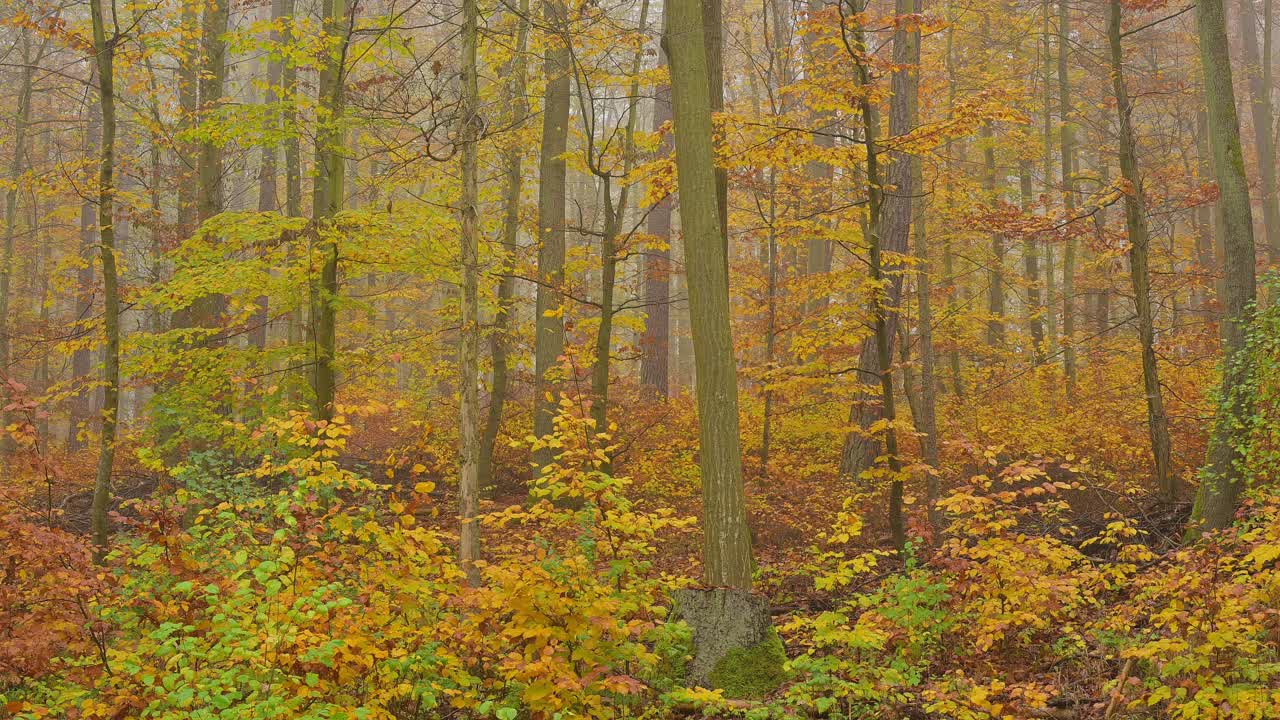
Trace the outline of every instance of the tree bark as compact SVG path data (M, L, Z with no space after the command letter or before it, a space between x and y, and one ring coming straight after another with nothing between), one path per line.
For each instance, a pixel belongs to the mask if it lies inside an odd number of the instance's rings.
M713 116L724 109L723 21L722 0L701 0L702 26L705 38L704 48L706 57L711 112ZM720 233L726 260L726 284L729 265L728 200L728 172L717 164L715 170L717 209L720 226ZM713 123L713 149L718 150L719 144L714 133ZM713 162L717 159L713 153Z
M554 34L544 52L544 66L546 77L539 175L539 221L538 284L536 301L534 435L541 438L552 433L557 404L555 374L565 343L562 290L565 279L565 219L567 170L563 156L566 150L570 100L571 66L572 59L567 44L567 9L561 0L549 0L544 6L544 19ZM534 460L539 472L550 463L552 456L550 447L534 452Z
M806 174L809 181L814 187L814 198L820 210L831 206L831 194L829 188L833 175L833 168L828 162L812 161L806 164ZM827 274L831 271L832 254L830 242L825 238L814 235L806 241L806 272L811 275ZM811 134L813 144L821 149L833 147L835 139L829 126L834 122L833 114L828 111L817 113L813 120L816 132ZM805 37L806 57L810 66L807 72L812 73L820 63L821 55L827 52L823 47L817 46L812 33L807 33ZM819 313L827 308L830 298L825 291L810 299L809 312ZM808 0L808 10L811 17L827 8L828 0Z
M22 69L13 128L13 153L9 174L9 186L5 193L5 206L3 240L0 250L0 382L15 380L11 373L11 331L10 327L11 283L13 268L14 242L18 211L18 192L26 161L26 132L30 119L34 72L39 60L31 58L31 40L29 31L22 30ZM7 468L7 457L13 448L13 440L6 428L9 424L10 412L0 410L0 470Z
M1231 524L1244 483L1240 466L1253 406L1249 389L1252 379L1252 364L1246 341L1256 295L1255 253L1251 207L1242 154L1222 0L1201 0L1198 5L1197 20L1210 144L1218 187L1225 275L1223 286L1224 316L1220 323L1224 370L1219 394L1220 400L1192 519L1191 533L1222 528Z
M218 113L223 100L227 72L225 35L228 29L231 0L213 0L204 10L201 35L201 71L199 77L199 117L202 122ZM196 222L201 225L224 210L224 154L221 140L215 135L200 141L198 152L197 174ZM198 299L191 307L191 321L197 327L218 328L227 302L224 296L210 295Z
M1053 155L1053 93L1055 58L1052 45L1050 1L1041 0L1043 99L1043 183L1045 198L1055 195ZM1052 233L1048 233L1043 241L1044 249L1043 261L1044 292L1042 308L1046 341L1043 351L1049 357L1056 357L1058 340L1055 263Z
M1272 0L1264 0L1263 35L1262 49L1260 54L1258 39L1258 19L1253 0L1240 0L1241 11L1240 22L1249 93L1261 194L1263 217L1262 225L1267 251L1272 262L1280 262L1280 204L1276 190L1276 160L1273 145L1274 114L1271 103L1272 59Z
M1216 315L1213 305L1216 272L1215 231L1217 211L1216 203L1202 202L1196 208L1196 252L1198 280L1193 291L1193 303L1204 322L1212 321ZM1213 182L1212 159L1208 144L1208 126L1207 111L1197 112L1195 136L1197 156L1196 179L1203 184Z
M316 176L313 189L312 231L321 262L318 282L311 289L313 411L318 418L329 420L333 417L336 392L336 306L339 290L338 267L340 262L337 231L332 222L343 205L345 164L341 124L344 108L345 63L351 21L346 0L325 0L323 11L324 36L337 39L336 47L323 58L319 74L317 126L315 156Z
M459 559L469 585L476 588L481 582L479 567L480 545L478 514L480 485L479 472L480 438L478 400L479 368L478 350L480 335L478 289L478 258L479 236L477 163L481 126L477 72L478 19L477 0L463 0L463 23L461 31L461 58L462 74L460 108L460 142L461 200L459 211L462 276L461 319L462 331L459 346L460 406L460 446L461 456L459 486L460 518Z
M103 280L105 345L102 378L104 393L99 453L91 509L91 523L95 562L103 563L109 544L108 511L112 493L111 482L114 460L119 404L120 370L120 310L114 239L114 187L116 118L114 88L114 52L118 36L107 37L102 0L90 0L93 46L96 59L101 120L98 198L99 241Z
M1150 236L1147 223L1145 198L1142 179L1138 170L1136 141L1132 124L1132 108L1127 90L1124 72L1121 27L1122 14L1120 0L1110 0L1107 26L1113 94L1116 102L1120 170L1126 187L1124 197L1126 225L1130 247L1130 270L1142 355L1143 383L1147 404L1149 437L1151 441L1156 488L1163 499L1174 502L1179 493L1178 483L1171 466L1171 446L1154 345L1154 321L1150 293L1149 250Z
M1027 295L1026 308L1028 329L1032 342L1032 358L1036 366L1044 362L1044 332L1043 315L1044 309L1041 298L1041 285L1039 263L1039 240L1033 235L1028 235L1023 242L1023 260L1024 276L1027 286ZM1030 161L1023 160L1019 165L1019 177L1021 205L1024 214L1030 213L1033 200L1033 186Z
M995 232L990 235L990 247L991 251L988 270L988 315L986 331L986 341L988 346L994 349L1002 348L1005 340L1004 307L1004 273L1005 237L1001 232ZM987 121L983 125L981 132L985 170L983 186L993 209L998 209L1000 192L998 187L993 128L991 122Z
M667 246L648 249L644 258L646 321L641 344L641 384L663 399L670 397L671 319L670 315L671 281L671 230L674 195L668 195L651 208L646 219L646 231ZM651 129L657 133L671 118L671 89L668 82L656 86ZM661 153L670 155L673 147L672 134L662 137ZM667 65L665 50L659 48L659 66Z
M702 479L704 510L704 579L707 585L750 590L753 565L741 465L736 368L730 322L726 255L719 212L712 128L712 96L704 33L689 31L703 23L701 3L696 0L669 0L664 40L672 72L672 93L680 203L696 372L696 389L700 436L699 462Z
M596 357L592 372L592 416L598 432L608 432L608 395L609 391L613 324L615 312L615 291L618 261L617 242L622 233L630 198L630 179L635 153L635 135L640 91L639 78L644 51L639 47L633 58L630 70L631 81L629 89L626 124L623 135L619 198L615 202L612 196L610 170L598 167L596 172L603 182L605 225L601 240L601 314L596 341ZM642 0L639 22L639 32L642 36L647 30L649 0Z
M908 252L914 177L912 156L900 151L892 151L887 174L888 193L878 188L884 180L880 174L878 138L864 138L864 143L876 157L867 159L868 188L876 188L875 201L869 200L869 208L874 205L874 213L868 212L867 232L877 246L871 253L882 259L885 252L902 257ZM881 453L881 443L868 430L878 420L891 418L877 387L882 380L877 379L851 407L850 421L859 427L846 436L841 459L841 475L850 479L858 479L870 468ZM899 25L894 34L894 63L896 68L891 77L892 96L890 101L889 134L895 138L903 137L914 129L918 82L909 66L910 60L918 54L918 43L910 39L912 35ZM873 314L882 312L884 316L887 351L884 364L880 362L877 335L864 342L859 358L859 366L879 375L891 375L891 365L903 292L903 273L885 274L884 295L873 308ZM863 102L864 130L878 136L879 121L877 112L871 102ZM855 61L859 84L866 85L870 80L869 72L863 64ZM909 1L899 0L898 8L910 7ZM874 179L872 175L872 159L876 166ZM877 272L885 272L883 263Z
M1076 207L1075 199L1075 149L1069 74L1070 10L1066 0L1058 0L1058 15L1057 67L1059 98L1061 179L1064 213L1068 222L1073 221ZM1075 319L1075 293L1074 284L1076 243L1068 226L1069 235L1065 245L1063 263L1062 298L1063 361L1068 393L1074 390L1077 377L1076 351L1074 345Z
M96 203L86 198L81 204L79 236L79 250L83 264L77 273L77 288L76 321L82 323L89 319L93 311L94 281L94 267L93 252L97 247L95 242L99 233ZM95 391L80 390L72 399L69 410L69 428L66 445L67 451L74 453L86 447L79 433L81 425L88 423L93 410ZM85 142L86 156L101 155L99 147L101 131L101 101L89 103ZM87 347L77 347L72 356L72 377L77 382L88 379L92 368L92 351ZM96 79L96 63L93 72Z
M278 164L279 146L273 142L263 147L258 176L258 199L257 208L259 212L275 212L279 210L278 187ZM248 337L249 345L260 350L265 350L268 338L269 300L265 294L256 299L257 308L252 319ZM282 70L282 62L273 58L267 61L267 84L264 101L273 115L280 100L279 92ZM271 0L271 19L274 27L284 16L285 0ZM282 33L274 29L271 33L272 43L282 44ZM277 122L277 130L282 129Z
M504 210L500 253L499 280L493 330L490 336L490 350L492 369L489 405L481 444L478 475L480 488L485 491L493 485L493 454L500 429L509 388L509 370L508 347L515 288L513 261L517 246L520 223L524 152L523 148L513 147L506 151L506 185L503 198ZM528 48L529 0L521 0L515 20L517 24L515 51L508 68L510 72L505 91L509 98L514 122L522 125L528 117L526 52Z

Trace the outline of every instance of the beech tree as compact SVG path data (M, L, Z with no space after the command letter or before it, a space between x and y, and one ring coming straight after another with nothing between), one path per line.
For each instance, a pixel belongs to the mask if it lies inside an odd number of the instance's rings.
M1253 361L1248 353L1247 336L1257 294L1252 211L1244 168L1222 0L1203 0L1197 7L1197 22L1213 171L1219 190L1219 212L1222 231L1221 244L1224 258L1223 317L1220 324L1223 352L1223 376L1219 392L1219 404L1193 513L1192 531L1220 529L1231 523L1244 484L1240 466L1243 449L1249 434L1249 418L1253 410L1251 383Z

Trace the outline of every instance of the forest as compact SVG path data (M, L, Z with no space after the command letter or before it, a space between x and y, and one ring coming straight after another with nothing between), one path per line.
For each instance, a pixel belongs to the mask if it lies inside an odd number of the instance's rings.
M818 719L1280 720L1280 209L1274 0L0 0L0 720L323 720Z

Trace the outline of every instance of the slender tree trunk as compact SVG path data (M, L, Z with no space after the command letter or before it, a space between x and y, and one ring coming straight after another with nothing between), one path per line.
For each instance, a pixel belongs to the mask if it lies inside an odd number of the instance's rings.
M477 0L463 0L463 25L461 31L461 59L462 73L460 109L461 177L462 193L459 211L462 276L462 329L459 355L460 393L460 445L461 455L459 489L460 515L460 542L459 557L469 586L479 586L481 579L477 563L480 558L480 543L478 518L480 437L478 399L480 326L478 292L478 257L479 237L477 164L481 126L477 69L478 18Z
M279 148L277 144L271 143L262 148L258 182L259 187L257 208L259 212L275 212L279 210L278 189L278 160ZM269 300L265 294L256 300L257 308L252 319L248 339L251 346L261 350L266 348L268 338ZM282 71L281 60L269 59L267 65L267 86L264 100L273 115L280 100L279 93ZM271 19L274 26L284 18L285 0L271 0ZM274 29L271 33L272 43L282 44L282 33Z
M181 129L189 129L199 123L200 105L200 93L201 55L200 40L202 32L199 3L185 3L182 7L180 22L181 35L179 42L181 57L177 70L178 96L180 114L179 125ZM191 181L193 171L197 171L199 163L199 150L189 142L180 142L177 147L178 161L180 168L179 177L175 179L178 209L177 214L178 236L184 240L193 234L197 221L197 183ZM187 308L176 312L172 324L177 327L186 326L190 321L190 313Z
M719 212L712 129L712 93L703 33L687 31L703 23L701 3L696 0L669 0L663 40L671 66L680 209L696 369L696 389L700 436L699 463L702 477L704 512L704 579L707 585L750 590L753 565L741 466L736 367L730 321L727 262Z
M492 370L489 407L481 443L478 474L480 487L485 490L493 485L493 454L500 429L509 388L509 362L508 355L509 335L515 290L515 281L513 263L517 246L520 223L524 152L523 148L513 147L506 152L506 186L504 192L504 213L499 270L500 274L493 330L490 339ZM526 51L528 47L529 0L521 0L517 14L516 47L509 67L510 75L504 91L509 95L513 121L522 125L528 118Z
M988 316L986 332L986 343L992 348L1002 348L1005 340L1004 307L1004 272L1005 238L1002 233L996 232L990 235L991 251L988 273ZM999 197L993 130L992 124L989 120L982 127L981 134L984 144L983 150L985 167L984 188L993 207L998 207Z
M1043 315L1044 309L1041 298L1041 285L1039 265L1039 241L1033 234L1024 238L1023 247L1024 277L1027 284L1027 296L1026 307L1028 327L1033 346L1032 350L1033 362L1038 365L1044 362L1044 332ZM1023 160L1019 165L1019 178L1021 202L1023 213L1030 213L1033 200L1033 183L1031 175L1031 162Z
M1256 291L1255 255L1252 216L1242 154L1222 0L1201 0L1196 8L1210 145L1214 157L1213 167L1218 183L1224 262L1224 317L1220 323L1224 368L1218 410L1192 518L1191 533L1222 528L1231 523L1245 481L1241 474L1242 451L1248 436L1253 405L1250 390L1253 363L1246 342Z
M333 418L336 387L336 306L339 290L338 269L339 263L338 232L332 221L343 206L345 159L342 152L343 136L341 121L344 110L345 61L349 40L350 19L346 0L325 0L323 18L325 37L337 39L336 47L324 57L319 74L316 146L316 177L314 182L312 231L321 262L318 284L312 288L313 367L312 372L313 410L317 417L328 420Z
M94 267L93 252L97 247L96 241L99 233L96 203L86 198L82 203L80 217L79 248L83 265L77 272L77 289L76 322L82 323L88 320L93 312L94 280ZM69 418L69 429L66 446L68 452L76 452L86 447L79 432L81 426L88 423L93 410L95 391L81 390L71 400ZM99 146L101 131L101 101L89 103L85 143L85 156L102 155ZM81 346L74 351L72 357L72 378L78 382L88 378L92 369L92 356L90 348Z
M1263 38L1261 55L1258 40L1258 18L1253 0L1240 0L1240 20L1244 61L1247 68L1247 75L1261 193L1263 220L1262 224L1267 250L1272 262L1280 262L1280 203L1276 191L1276 160L1273 145L1274 114L1271 103L1272 59L1272 0L1264 0L1264 14L1262 26Z
M671 229L674 198L668 195L651 208L646 219L646 231L669 247L657 247L646 250L644 261L646 320L641 346L641 385L653 390L662 399L670 397L670 357L671 335L670 299L671 295ZM657 133L671 118L671 85L663 83L656 87L652 118L652 130ZM668 134L662 137L661 154L671 154L673 146L672 136ZM665 50L659 49L659 65L667 65Z
M10 167L8 188L5 193L5 206L3 243L0 247L0 382L13 380L11 372L11 331L10 327L11 281L13 269L14 241L18 211L18 192L26 162L26 133L30 118L34 70L38 62L31 57L30 31L22 30L22 69L17 101L18 105L13 122L13 155ZM9 412L0 410L0 470L7 468L7 457L13 448L13 440L6 428L9 424Z
M1043 129L1043 186L1046 199L1055 195L1053 156L1053 96L1055 56L1053 51L1050 0L1041 0L1042 21ZM1047 233L1044 242L1043 270L1044 282L1043 313L1047 344L1044 350L1048 357L1056 357L1058 342L1055 259L1052 233Z
M37 242L40 249L40 313L39 318L41 326L47 326L50 320L51 296L51 279L53 275L53 264L51 254L51 243L45 242L37 235ZM42 394L48 391L51 381L50 353L42 353L38 366L35 386L36 392ZM52 447L53 439L51 435L49 415L45 414L37 419L37 436L45 442L47 447ZM30 210L31 226L34 232L40 232L40 211L38 199L33 199Z
M777 212L777 191L776 168L771 167L769 180L767 260L765 362L766 373L772 371L774 366L776 347L778 269ZM760 460L764 475L768 477L772 437L773 393L769 385L770 380L766 376L763 397L762 438L760 454Z
M888 252L900 257L908 252L913 190L912 156L895 150L890 156L886 179L893 192L876 191L875 215L868 214L866 230L879 244L875 253ZM877 391L873 385L866 388L851 408L850 421L859 427L846 436L841 461L841 474L848 479L861 478L881 454L881 443L868 431L873 424L889 417L881 399L876 401ZM889 133L895 138L904 136L914 129L912 119L916 113L916 82L907 66L916 46L910 39L911 34L899 26L894 35L894 57L897 68L891 79L893 94L890 104ZM903 294L903 278L900 272L886 277L881 309L885 316L889 363L892 359ZM879 364L877 340L874 336L864 343L859 359L860 367L892 375L888 365ZM868 127L878 131L879 123L878 114L871 103L863 103L863 111L869 115L864 121L864 133ZM858 64L858 83L865 85L870 82L868 69ZM877 186L885 180L879 175L872 179L868 160L868 186ZM900 0L899 8L911 6L904 0ZM856 35L862 43L860 30Z
M953 3L948 2L947 9L948 23L945 54L948 79L948 116L954 118L959 81L954 39L956 21ZM951 237L949 233L943 240L943 271L947 297L946 316L955 317L959 311L956 271ZM946 354L954 393L957 397L964 397L964 388L959 343L952 341ZM954 179L959 171L954 154L956 142L948 138L946 145L947 165L947 187L948 205L954 195ZM960 152L963 160L964 146L960 145Z
M1203 202L1196 208L1196 256L1198 280L1193 291L1193 302L1203 321L1208 322L1215 318L1212 300L1216 283L1212 280L1216 273L1216 259L1214 236L1216 208L1214 203ZM1208 120L1206 111L1199 111L1196 120L1196 144L1197 156L1196 179L1202 183L1213 182L1211 153L1208 147Z
M936 504L940 496L938 470L940 462L936 404L937 389L936 358L933 344L932 279L926 228L926 194L924 190L921 161L918 157L911 159L913 197L911 223L916 262L917 340L920 375L919 396L912 413L916 429L920 436L922 460L926 466L926 497L928 517L937 543L943 528L943 517ZM902 90L907 96L905 123L912 129L918 124L919 69L921 64L919 27L914 27L904 38L904 56L899 60L905 67ZM897 0L897 14L922 14L925 10L923 0Z
M215 0L204 9L201 37L202 68L199 77L199 116L203 123L220 112L224 94L227 71L225 37L229 22L230 0ZM224 163L222 141L216 134L202 141L198 149L196 213L197 223L204 223L224 210ZM220 325L226 302L225 296L211 295L196 300L191 309L193 325L205 328L216 328Z
M107 37L102 0L90 0L93 44L98 78L101 121L98 209L99 241L102 267L105 339L102 378L104 393L99 453L91 511L91 521L95 562L101 563L105 557L109 543L108 509L111 501L111 481L113 469L119 406L120 370L120 311L114 240L114 184L116 119L114 89L114 51L118 36Z
M566 183L567 171L563 156L566 150L570 100L572 59L567 44L567 9L561 0L550 0L544 4L544 18L553 34L544 53L544 65L546 77L539 175L539 221L538 284L536 301L534 435L538 437L549 435L553 431L557 402L554 396L557 384L554 377L565 342L562 289L564 284ZM534 460L540 472L552 459L550 447L535 451Z
M896 408L893 388L892 361L892 330L889 326L882 247L880 237L882 199L879 177L877 139L873 113L869 101L863 99L862 104L864 123L864 140L867 150L867 173L869 200L869 261L871 282L879 286L872 304L874 332L875 360L874 372L878 375L880 384L881 416L887 424L884 431L884 452L886 456L890 480L890 492L888 510L890 530L895 547L901 549L905 547L905 527L903 517L903 488L894 423L896 419ZM865 67L860 66L860 70L866 80Z
M593 400L591 410L597 431L604 432L608 430L608 397L612 348L612 332L614 315L617 256L616 240L618 232L617 222L621 220L622 206L615 206L611 196L611 184L607 180L604 184L606 224L601 240L601 274L600 319L595 344L596 356L592 371L592 390Z
M1099 337L1108 337L1111 333L1111 268L1104 268L1100 278L1102 285L1094 294L1094 323L1095 331ZM1096 165L1095 170L1103 187L1110 187L1112 182L1110 165L1104 154L1105 140L1100 140L1096 146L1097 152L1095 156ZM1105 205L1098 208L1094 215L1095 235L1099 247L1106 247L1107 239L1108 209ZM1100 123L1100 127L1105 135L1108 123L1104 122Z
M630 70L631 81L629 89L627 119L623 134L622 149L621 189L616 204L612 196L610 177L607 171L599 174L602 180L605 211L605 224L601 242L601 315L596 344L596 358L592 374L592 387L593 397L592 414L598 432L608 431L608 396L610 376L613 320L615 313L615 290L618 261L617 242L622 233L630 200L630 176L634 162L636 129L640 92L639 77L644 54L643 48L638 48L633 58ZM642 0L639 22L639 32L642 36L647 30L649 0Z
M1147 402L1149 434L1152 447L1154 470L1157 490L1166 501L1174 501L1179 493L1178 481L1171 468L1171 446L1154 345L1154 321L1150 294L1149 253L1150 234L1148 230L1143 182L1138 169L1136 141L1131 118L1132 111L1124 74L1120 0L1110 0L1107 26L1113 94L1116 101L1120 169L1126 188L1124 199L1127 231L1130 245L1130 270L1142 353L1143 383Z
M1064 209L1068 223L1074 218L1076 208L1075 197L1075 153L1069 71L1070 9L1066 0L1058 0L1058 74L1060 129L1060 151ZM1074 238L1069 235L1064 248L1062 289L1063 311L1062 315L1064 368L1069 395L1074 389L1077 377L1076 351L1074 345L1075 319L1075 294L1074 281L1076 244Z
M300 141L298 131L298 107L299 91L297 79L297 69L293 61L287 59L282 63L280 91L284 103L282 109L282 126L287 131L282 145L285 164L285 216L293 218L302 217L302 165ZM285 332L287 345L292 348L301 346L304 341L305 307L290 310L285 317ZM296 0L279 0L282 4L281 13L285 21L283 40L286 46L293 46L297 40L294 35ZM289 383L288 396L291 403L298 403L298 384Z
M833 168L828 162L812 161L806 164L806 176L813 186L816 203L821 210L831 206L831 194L829 190L833 176ZM806 272L811 275L827 274L831 271L832 254L830 242L826 238L815 235L806 242ZM832 112L818 112L813 120L816 131L811 135L813 144L820 148L834 147L834 136L831 126L835 120ZM806 58L810 65L808 72L813 73L829 51L817 44L812 32L805 35ZM830 298L826 292L822 292L811 298L809 312L819 313L826 309ZM827 8L829 0L808 0L807 6L811 17Z

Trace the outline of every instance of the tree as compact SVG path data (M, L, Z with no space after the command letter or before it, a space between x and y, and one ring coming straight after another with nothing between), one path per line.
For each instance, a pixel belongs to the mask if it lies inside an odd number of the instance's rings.
M641 360L641 385L651 388L663 399L670 396L671 304L671 230L674 199L669 193L650 209L646 221L646 232L657 239L659 246L645 250L644 263L646 320L644 333L641 343L643 354ZM671 88L668 81L655 87L651 129L658 133L671 119ZM661 151L668 154L672 153L672 137L668 134L663 137ZM665 50L659 47L659 65L664 68L667 64Z
M1060 133L1061 190L1066 220L1071 222L1075 213L1076 203L1075 176L1075 148L1074 127L1072 119L1071 82L1069 73L1070 43L1070 10L1066 0L1059 0L1058 6L1057 51L1057 69ZM1062 271L1062 352L1068 392L1073 392L1077 377L1077 368L1075 338L1075 272L1076 246L1074 238L1068 235L1064 251Z
M35 69L41 58L32 56L30 32L24 30L22 34L22 71L13 130L13 152L5 197L3 240L0 246L0 382L12 382L11 367L11 340L10 313L15 231L17 226L19 183L25 170L27 147L26 135L30 121ZM9 424L9 412L0 410L0 469L4 468L6 457L12 449L12 439L5 429ZM43 42L38 55L43 55Z
M543 5L544 20L551 33L544 54L544 69L546 80L543 103L543 121L540 155L538 197L538 278L535 315L535 359L534 436L548 436L553 430L556 407L554 375L565 345L563 290L565 279L565 221L567 169L564 155L566 151L570 103L572 60L569 44L567 9L561 0L550 0ZM534 461L540 472L551 461L551 448L544 448L535 452Z
M1116 105L1120 168L1124 186L1126 226L1129 242L1130 275L1135 298L1135 304L1142 358L1143 382L1146 398L1149 436L1151 442L1157 491L1165 501L1175 501L1180 490L1171 466L1171 446L1154 344L1154 321L1151 298L1149 259L1150 235L1147 224L1147 211L1142 179L1137 166L1137 147L1132 121L1133 110L1126 87L1121 27L1122 14L1120 0L1109 0L1107 30L1112 87Z
M1264 0L1263 6L1261 54L1258 42L1259 23L1253 0L1241 0L1240 25L1248 85L1261 193L1263 220L1262 226L1267 250L1273 262L1280 261L1280 198L1277 194L1276 179L1276 157L1274 147L1274 109L1272 105L1273 44L1272 31L1273 14L1272 0Z
M105 339L102 378L104 393L99 451L91 511L91 520L95 560L100 563L104 559L109 543L108 509L112 492L111 486L119 411L120 373L120 307L114 231L115 195L114 173L115 167L116 115L114 81L114 57L117 44L122 37L116 29L108 37L102 0L90 0L93 46L97 69L101 128L98 185L98 213L100 260L102 266L104 331ZM113 26L118 18L112 17Z
M460 443L461 455L459 487L460 519L459 558L469 584L477 587L481 580L477 562L481 556L478 519L480 434L478 401L480 325L478 291L479 264L478 173L478 147L481 131L477 71L478 15L476 0L464 0L461 36L461 64L462 72L459 122L461 189L459 213L462 278L462 331L458 360L460 380Z
M263 146L258 175L258 199L257 208L259 212L277 212L279 208L278 179L278 168L279 145L274 142ZM257 299L257 308L249 333L249 343L260 350L265 350L267 346L269 323L269 299L264 295ZM273 116L281 99L282 60L272 57L267 60L267 85L265 93L265 101ZM273 26L270 36L272 42L278 45L284 42L284 34L275 26L285 20L286 0L271 0L271 19ZM283 130L279 123L274 123L274 130Z
M346 0L325 0L323 16L324 36L330 44L322 56L317 92L316 173L313 190L312 230L320 257L319 280L311 289L312 373L313 410L317 417L327 420L333 418L336 386L336 330L339 283L338 273L339 259L338 231L333 222L343 203L345 164L342 122L344 107L347 51L350 40L350 32L359 0L353 0L349 8Z
M520 229L524 158L524 148L515 142L504 154L506 169L502 233L499 257L501 263L493 330L490 336L490 352L492 367L490 399L480 451L479 482L481 488L489 488L493 484L492 456L500 429L509 386L509 333L514 310L515 280L513 264ZM522 127L529 117L526 58L529 26L529 0L522 0L514 18L517 25L515 50L508 67L510 74L504 89L510 100L513 123Z
M669 0L663 41L670 62L680 210L695 359L704 514L704 560L706 585L750 590L752 563L741 466L736 369L729 317L726 259L721 238L712 137L710 80L702 34L688 31L703 24L698 0Z
M1224 528L1232 522L1244 481L1239 466L1253 408L1250 389L1252 366L1246 340L1256 298L1255 254L1252 213L1242 154L1222 0L1201 0L1197 7L1197 22L1213 171L1218 185L1224 268L1224 313L1220 322L1223 374L1219 391L1219 403L1192 517L1191 533Z

